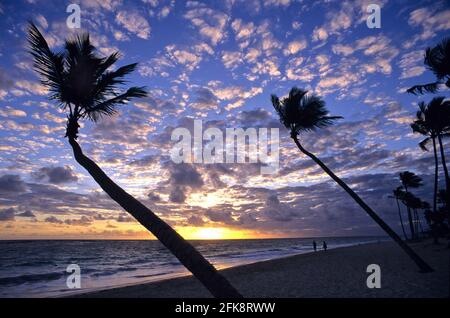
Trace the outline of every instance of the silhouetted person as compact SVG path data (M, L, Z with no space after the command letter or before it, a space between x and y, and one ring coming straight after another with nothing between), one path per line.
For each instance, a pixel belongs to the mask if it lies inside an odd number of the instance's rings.
M315 240L313 242L313 248L316 253L317 250L317 244Z
M327 249L327 244L324 240L323 242L323 250L326 251Z

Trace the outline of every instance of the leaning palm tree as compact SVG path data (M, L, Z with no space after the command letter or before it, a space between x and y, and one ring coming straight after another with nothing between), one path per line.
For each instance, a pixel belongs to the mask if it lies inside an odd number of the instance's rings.
M406 241L408 239L406 233L404 226L403 219L401 213L400 205L399 201L403 198L405 194L401 186L400 186L393 190L393 194L392 198L395 198L398 210L398 213L402 230L404 236Z
M421 85L417 85L412 87L407 90L408 93L417 94L422 94L426 92L434 93L439 90L439 86L443 84L450 88L450 38L444 38L439 44L431 48L427 48L425 53L424 62L428 69L432 71L436 77L436 81L428 84Z
M432 99L429 103L419 102L419 109L416 114L416 118L411 125L413 132L419 133L427 137L418 144L424 151L428 150L426 146L432 140L434 153L435 167L434 191L433 212L436 212L436 207L438 180L438 160L436 140L437 139L439 143L442 165L443 165L446 187L448 189L450 189L450 179L446 163L444 150L442 140L442 138L450 135L450 102L445 100L445 97L437 97Z
M408 192L410 188L417 188L422 186L422 179L418 176L412 172L408 171L404 171L399 174L400 180L405 190L404 203L407 206L409 224L411 232L412 239L415 239L417 234L414 227L415 223L413 219L413 215L411 209L415 202L415 198L412 193Z
M313 154L305 149L299 140L300 133L311 131L332 125L335 121L342 117L334 116L329 116L323 100L314 95L307 94L307 91L295 87L290 90L289 95L281 100L275 95L271 95L272 104L279 116L281 122L286 128L290 130L290 136L294 141L299 150L304 154L310 158L317 164L356 201L377 224L400 246L419 267L422 272L430 272L434 270L421 258L400 238L398 234L389 227L342 179L337 176L318 158Z
M45 39L34 24L30 23L28 34L30 52L34 58L34 67L41 77L42 82L51 92L50 99L59 103L62 108L68 112L66 135L73 150L75 160L84 167L87 171L107 194L165 245L178 259L214 296L240 298L241 296L233 286L189 243L185 240L171 227L150 210L111 180L94 161L84 155L80 146L77 141L80 120L89 119L95 122L103 117L114 114L118 105L127 103L131 98L137 98L146 96L146 92L143 87L132 87L123 92L120 91L121 85L125 83L125 76L135 70L137 64L132 64L120 67L113 71L108 71L120 57L118 51L106 57L97 56L95 47L91 44L89 35L81 35L65 42L65 49L57 54L50 49Z

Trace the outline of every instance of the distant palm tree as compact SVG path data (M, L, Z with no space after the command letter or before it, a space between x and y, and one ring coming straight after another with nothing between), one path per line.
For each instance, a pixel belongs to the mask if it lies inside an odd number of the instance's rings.
M445 180L447 191L450 189L450 179L448 169L447 170L445 155L442 140L442 138L450 135L450 102L445 100L443 96L434 98L427 104L423 102L419 102L419 110L416 114L416 118L411 125L412 130L427 137L418 144L422 149L427 151L426 144L431 140L433 143L433 148L435 164L434 195L433 208L433 212L436 212L436 207L438 180L438 158L437 153L436 138L438 139L442 163L444 171Z
M417 188L423 185L422 183L422 179L418 176L412 172L408 171L405 171L399 174L401 182L405 191L404 202L407 207L409 224L411 232L412 238L415 239L416 237L416 233L414 227L415 222L413 220L413 215L411 209L414 203L415 198L412 193L409 192L409 188Z
M424 64L433 72L436 77L436 81L432 83L421 85L417 85L412 87L407 90L408 93L417 94L422 94L425 92L435 93L439 89L439 85L444 84L450 88L450 38L444 38L439 44L432 48L427 48L425 54L424 60Z
M240 298L241 296L231 284L189 243L180 236L177 232L154 213L116 184L106 175L96 163L83 154L82 150L77 141L79 125L77 121L87 118L95 122L102 117L114 114L118 105L127 103L131 98L143 97L147 94L143 87L132 87L124 92L119 92L121 84L125 83L125 76L135 70L137 64L132 64L121 67L113 71L108 70L119 58L120 53L116 52L107 57L97 56L95 47L91 44L89 35L82 35L70 40L65 40L65 50L59 53L55 53L51 51L45 39L35 25L30 23L28 34L30 52L34 58L34 67L41 77L43 85L47 86L51 92L50 99L57 101L64 109L68 111L66 135L73 149L74 157L79 164L84 167L106 193L160 240L179 260L216 297L229 297Z
M393 191L393 198L397 199L396 200L397 205L398 209L398 213L400 221L403 234L406 240L408 239L406 233L403 222L403 218L402 218L399 200L401 200L405 194L403 190L402 192L402 186L398 187L394 190Z
M421 228L420 218L419 217L418 210L422 208L422 202L419 197L418 199L416 196L412 195L410 203L410 206L414 213L414 220L415 232L417 236L418 239L419 237L419 227ZM423 231L422 229L422 233L423 235Z
M430 272L434 270L408 246L368 205L341 179L334 174L322 161L313 154L305 149L299 141L299 137L301 133L314 130L332 125L335 121L342 117L334 116L329 116L323 100L316 96L307 94L307 91L295 87L290 90L289 95L281 100L275 95L271 95L272 104L279 116L281 122L286 128L290 130L290 135L300 151L310 158L317 164L337 183L363 208L366 212L411 258L419 267L422 272Z

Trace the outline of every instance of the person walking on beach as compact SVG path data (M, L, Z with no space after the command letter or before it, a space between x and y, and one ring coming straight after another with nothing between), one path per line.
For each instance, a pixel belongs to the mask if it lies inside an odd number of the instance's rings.
M326 251L327 249L327 244L324 240L323 242L323 250Z
M315 253L317 250L317 244L315 240L313 242L313 247Z

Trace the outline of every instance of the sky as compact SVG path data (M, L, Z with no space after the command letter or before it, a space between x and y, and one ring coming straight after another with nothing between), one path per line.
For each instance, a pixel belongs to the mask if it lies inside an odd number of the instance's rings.
M0 194L0 239L152 239L152 235L103 193L92 179L75 161L65 137L65 113L47 98L47 92L34 72L26 41L27 20L34 20L53 50L60 50L64 39L80 32L88 32L99 53L105 55L118 50L123 54L116 66L139 62L138 68L129 78L127 85L146 86L150 96L120 106L118 115L95 123L83 122L79 139L85 153L96 161L109 176L189 239L214 239L373 235L383 234L379 228L352 199L312 162L298 151L271 107L270 94L285 96L294 85L323 97L331 115L344 116L334 126L300 136L305 148L315 154L343 179L396 231L400 231L396 202L389 196L399 184L398 172L411 170L423 178L425 186L414 191L417 196L432 202L433 154L419 150L420 136L413 134L410 127L419 101L430 101L433 95L414 96L404 92L409 86L434 81L433 74L423 66L423 51L450 34L450 5L445 1L360 0L350 1L262 0L177 1L171 0L84 0L80 1L2 0L0 4ZM280 168L276 174L261 174L259 163L174 163L169 156L175 142L171 140L172 130L182 127L192 131L194 120L203 120L203 127L230 128L280 128ZM81 29L68 29L66 7L73 2L81 8ZM381 6L381 28L368 28L366 8L371 2ZM448 89L439 93L448 96Z

